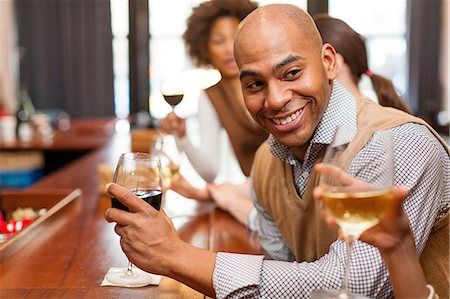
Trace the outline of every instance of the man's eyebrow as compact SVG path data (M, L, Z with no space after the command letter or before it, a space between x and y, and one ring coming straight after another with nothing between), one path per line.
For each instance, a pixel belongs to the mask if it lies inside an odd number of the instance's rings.
M294 62L300 60L305 60L305 58L301 56L297 55L289 55L279 63L273 68L273 72L275 72L279 69L292 62ZM243 70L240 74L240 80L248 76L252 76L254 77L258 76L258 73L254 71L250 70Z
M244 70L240 73L240 77L239 77L241 81L244 77L249 76L256 76L258 75L257 72L249 70Z
M295 55L289 55L274 67L273 70L274 73L281 68L290 63L293 62L300 60L305 60L305 58L301 56Z

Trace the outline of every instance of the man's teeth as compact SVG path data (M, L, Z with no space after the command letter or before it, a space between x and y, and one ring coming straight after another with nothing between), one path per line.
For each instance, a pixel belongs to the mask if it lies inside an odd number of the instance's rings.
M284 125L289 123L296 119L300 114L302 110L298 110L298 111L287 117L282 119L273 119L274 122L279 125Z

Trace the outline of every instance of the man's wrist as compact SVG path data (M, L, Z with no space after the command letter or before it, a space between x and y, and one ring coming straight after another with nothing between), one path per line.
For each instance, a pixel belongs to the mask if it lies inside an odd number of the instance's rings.
M408 233L408 235L404 237L400 243L393 247L389 249L384 249L380 246L379 249L380 253L385 260L388 261L394 260L406 254L407 255L416 255L414 238L412 234L413 233Z
M180 240L181 242L177 248L171 252L173 253L167 275L168 276L181 282L207 295L213 297L214 295L213 282L213 275L215 267L216 253L195 247Z

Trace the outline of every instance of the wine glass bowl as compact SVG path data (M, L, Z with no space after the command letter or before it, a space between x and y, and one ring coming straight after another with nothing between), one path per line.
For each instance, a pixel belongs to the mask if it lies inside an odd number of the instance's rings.
M114 182L126 188L138 197L151 205L157 210L161 208L162 192L162 172L160 158L146 153L139 153L125 153L120 156L113 178ZM145 286L152 282L151 276L145 272L133 270L132 262L128 262L128 268L122 268L118 271L108 273L106 279L112 283L118 285L130 287L134 287ZM111 196L111 204L113 208L129 211L128 207L115 198Z
M183 98L184 94L172 94L164 93L163 96L166 102L171 106L173 110L177 104L178 105L181 101Z
M355 191L346 192L330 190L323 193L322 198L324 205L337 223L345 236L350 236L356 239L358 239L361 233L377 224L382 216L390 209L394 196L393 189L388 188L379 190L354 192Z
M163 80L161 84L160 90L162 95L164 99L171 107L173 112L175 108L183 99L185 93L185 89L183 77L180 75L177 76L176 75L168 77Z
M151 146L150 151L151 154L160 158L162 171L162 177L163 189L166 190L168 189L172 181L177 180L180 176L179 172L180 164L180 159L181 153L177 146L175 141L172 135L160 135L155 137L155 139Z
M394 199L394 163L392 135L389 131L376 131L367 146L371 146L378 155L371 157L364 157L364 163L348 168L345 164L348 146L352 141L355 131L347 126L338 126L332 141L325 152L323 163L328 166L328 170L320 174L320 184L322 188L321 200L323 206L340 228L347 244L347 258L341 290L319 290L312 293L312 298L367 298L361 295L351 293L348 289L349 272L353 243L366 230L376 225L392 206Z

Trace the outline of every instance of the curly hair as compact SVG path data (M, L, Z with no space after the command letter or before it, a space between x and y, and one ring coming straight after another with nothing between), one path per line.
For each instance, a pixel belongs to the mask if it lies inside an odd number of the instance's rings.
M228 16L237 18L240 21L244 19L248 14L258 7L258 3L250 0L209 0L194 7L191 15L187 21L187 28L183 35L184 42L189 54L193 61L198 66L207 66L211 64L211 62L208 56L208 43L211 27L218 18Z

